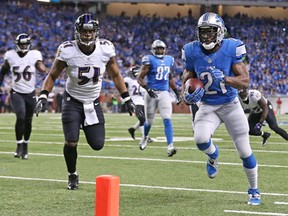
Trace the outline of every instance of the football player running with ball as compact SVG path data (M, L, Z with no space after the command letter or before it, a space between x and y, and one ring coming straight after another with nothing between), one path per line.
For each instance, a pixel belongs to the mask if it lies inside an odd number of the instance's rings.
M249 75L245 65L242 61L242 57L246 55L246 51L245 46L242 41L233 38L227 39L223 39L226 31L223 19L218 15L214 13L206 13L199 18L197 26L197 34L198 40L184 45L182 56L184 62L185 68L183 79L183 87L186 80L192 77L197 78L203 82L204 88L197 89L191 94L183 89L184 97L185 102L189 104L200 102L199 109L196 114L194 122L194 139L198 149L208 156L206 167L209 178L215 178L218 171L218 162L219 150L218 146L214 144L211 138L218 127L223 122L237 150L238 154L242 161L249 185L248 190L248 204L253 205L260 205L260 193L258 189L258 167L256 159L252 152L249 139L249 127L247 119L238 98L238 89L248 88L249 84Z
M128 112L132 115L135 111L135 106L129 96L122 76L117 65L115 55L116 57L115 49L112 43L108 40L99 38L99 22L93 18L91 14L84 14L79 16L75 23L75 40L62 43L58 48L57 54L50 72L44 81L39 99L37 103L36 110L38 112L45 110L47 106L47 98L53 87L56 80L64 69L68 76L63 97L62 112L62 122L65 139L63 152L68 172L68 189L73 190L78 189L78 174L76 169L77 153L77 146L79 138L80 128L82 128L86 137L88 143L92 149L98 151L102 149L104 145L105 136L104 117L100 104L99 97L101 89L103 74L106 71L113 81L127 107ZM141 111L137 115L142 116Z
M30 50L31 44L31 38L27 33L22 33L17 36L15 41L16 49L13 49L6 52L4 56L4 63L1 68L0 73L0 86L1 86L5 76L11 72L12 72L12 87L10 92L11 102L12 107L13 111L16 115L16 119L15 130L17 147L13 157L20 158L25 160L28 159L28 144L32 129L32 120L36 103L35 87L36 81L36 70L42 73L46 73L47 69L43 62L43 58L41 52L37 50Z
M181 101L174 79L172 75L172 70L174 63L174 59L171 55L166 55L166 45L163 41L159 40L155 40L152 44L151 49L152 55L147 55L142 58L142 65L140 74L138 78L138 82L147 92L144 97L145 107L145 114L146 120L144 126L144 134L140 142L140 149L143 150L146 148L149 136L148 135L154 120L157 108L158 109L163 121L165 134L167 143L167 151L168 157L172 157L176 153L176 149L173 144L173 129L171 117L172 115L172 103L171 99L169 92L169 87L173 90L177 98L176 104L179 104Z

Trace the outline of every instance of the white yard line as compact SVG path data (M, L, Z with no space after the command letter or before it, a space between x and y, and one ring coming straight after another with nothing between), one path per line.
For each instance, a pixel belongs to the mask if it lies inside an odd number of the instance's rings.
M253 215L261 215L276 216L288 216L288 214L284 213L268 212L260 212L250 211L246 211L230 210L224 210L225 213L233 213L238 214Z

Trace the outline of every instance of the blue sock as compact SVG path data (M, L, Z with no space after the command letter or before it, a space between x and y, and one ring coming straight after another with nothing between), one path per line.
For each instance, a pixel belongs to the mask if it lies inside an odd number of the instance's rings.
M167 144L172 144L173 142L173 131L172 120L170 119L164 119L163 121L165 133L167 142Z
M147 136L148 136L151 126L152 125L147 124L147 122L145 122L144 125L144 135Z

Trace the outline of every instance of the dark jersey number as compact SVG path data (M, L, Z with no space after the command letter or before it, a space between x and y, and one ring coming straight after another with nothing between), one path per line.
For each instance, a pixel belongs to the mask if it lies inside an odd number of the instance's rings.
M78 71L78 77L80 80L78 83L78 85L83 85L87 84L91 79L93 83L93 84L97 84L99 80L100 70L101 69L97 67L93 67L94 73L93 71L93 76L94 77L90 78L85 75L90 72L91 67L80 67Z
M16 76L15 83L19 81L21 78L22 77L23 77L24 80L26 81L30 81L32 76L32 73L28 71L30 67L31 66L26 66L22 73L20 72L19 73L19 69L20 67L18 66L16 66L12 68L13 74ZM21 76L21 73L23 75Z

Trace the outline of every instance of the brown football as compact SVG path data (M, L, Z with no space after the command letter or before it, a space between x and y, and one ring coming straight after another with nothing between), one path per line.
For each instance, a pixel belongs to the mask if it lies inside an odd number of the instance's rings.
M192 94L190 93L192 93L199 87L203 88L204 87L203 83L199 80L195 78L192 78L188 79L185 83L185 90L188 90L188 93Z

